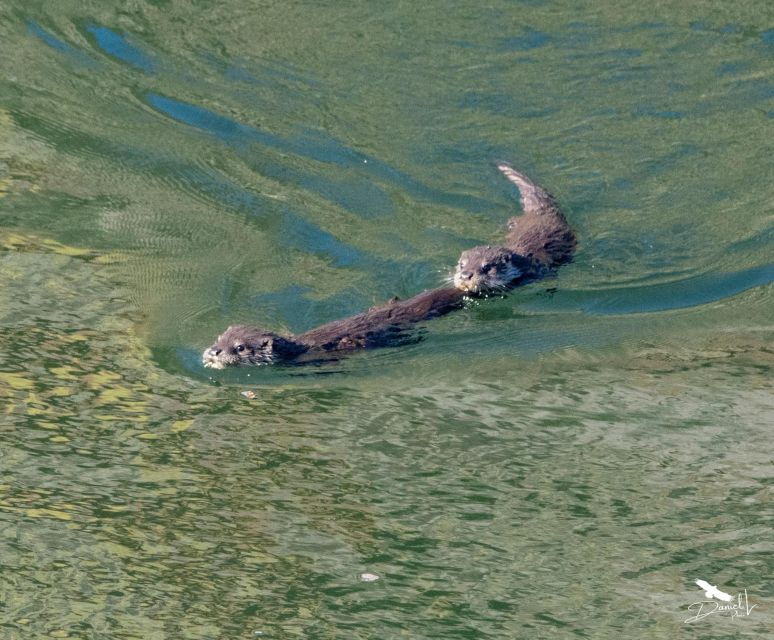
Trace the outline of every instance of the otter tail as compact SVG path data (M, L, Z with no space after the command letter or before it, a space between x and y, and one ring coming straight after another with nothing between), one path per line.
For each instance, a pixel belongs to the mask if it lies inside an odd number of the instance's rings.
M498 162L496 166L503 174L506 178L518 187L521 197L521 201L522 207L525 213L542 213L548 210L555 211L557 207L555 199L546 191L534 183L525 175L519 172L505 162Z

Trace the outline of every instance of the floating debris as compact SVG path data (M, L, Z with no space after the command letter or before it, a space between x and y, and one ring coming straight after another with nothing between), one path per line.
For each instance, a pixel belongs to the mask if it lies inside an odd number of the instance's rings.
M373 582L379 580L380 576L372 573L364 572L359 575L359 579L364 582Z
M249 391L244 391L240 394L249 399L253 399L256 397L256 393L251 390L247 390Z

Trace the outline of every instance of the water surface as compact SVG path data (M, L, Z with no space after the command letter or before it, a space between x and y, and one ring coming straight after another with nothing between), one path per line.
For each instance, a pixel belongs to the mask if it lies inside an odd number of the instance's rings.
M642 4L530 1L323 4L311 2L11 2L0 21L4 55L0 68L0 634L5 638L476 638L765 637L774 624L772 533L772 182L774 14L768 2ZM199 353L226 325L240 321L295 332L441 283L463 248L498 239L518 195L492 166L505 158L557 195L581 241L576 261L553 278L427 324L422 342L319 367L270 367L214 373L199 366ZM735 595L746 590L753 611L737 618L715 614L687 625L691 604L703 599L696 577Z

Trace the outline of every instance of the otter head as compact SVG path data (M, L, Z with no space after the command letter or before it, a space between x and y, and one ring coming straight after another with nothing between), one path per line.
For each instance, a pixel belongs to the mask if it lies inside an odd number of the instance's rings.
M464 251L461 255L453 277L454 284L457 289L477 294L502 292L525 272L524 258L503 247L480 246Z
M284 360L289 360L305 351L306 347L276 334L245 325L231 326L217 339L215 343L204 351L202 357L204 366L209 368L220 369L231 366L268 364Z

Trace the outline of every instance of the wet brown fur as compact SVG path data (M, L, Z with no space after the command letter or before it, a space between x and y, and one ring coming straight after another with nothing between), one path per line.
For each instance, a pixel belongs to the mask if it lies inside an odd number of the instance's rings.
M378 347L406 341L406 330L420 322L444 315L462 306L465 299L465 293L453 288L445 288L426 291L406 300L393 299L385 304L373 308L366 312L347 318L331 322L296 336L296 340L306 345L312 350L330 351L337 350L347 350Z
M528 177L509 166L501 163L497 167L505 176L519 188L524 215L511 217L507 223L508 232L503 246L517 254L535 260L535 271L554 269L571 261L577 244L576 236L569 226L554 197L531 181Z

